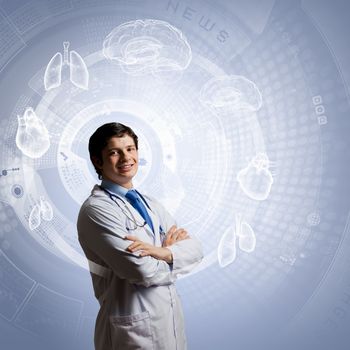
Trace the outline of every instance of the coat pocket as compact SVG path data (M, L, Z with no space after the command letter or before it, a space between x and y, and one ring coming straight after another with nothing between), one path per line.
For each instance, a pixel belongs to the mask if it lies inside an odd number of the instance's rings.
M150 350L154 348L153 345L150 317L148 311L146 311L141 313L133 315L123 316L110 316L111 328L112 348L113 350L122 349L134 350L139 349Z

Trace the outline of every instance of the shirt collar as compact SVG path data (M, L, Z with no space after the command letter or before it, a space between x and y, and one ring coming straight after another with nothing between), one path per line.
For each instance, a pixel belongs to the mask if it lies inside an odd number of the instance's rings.
M105 179L103 179L101 183L101 187L105 188L105 189L114 194L124 197L129 190L129 189L110 181Z

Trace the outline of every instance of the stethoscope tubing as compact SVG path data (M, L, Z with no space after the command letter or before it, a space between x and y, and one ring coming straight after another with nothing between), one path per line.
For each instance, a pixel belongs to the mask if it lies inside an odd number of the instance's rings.
M145 220L141 226L137 221L135 217L127 205L126 201L121 197L113 193L101 186L100 187L104 192L108 194L111 200L118 205L118 206L129 221L133 222L135 226L134 228L127 227L125 228L129 231L133 231L137 229L137 228L141 228L145 226L146 225L146 221ZM121 201L123 203L125 210L122 207L118 202L117 200Z
M133 231L137 229L137 228L141 228L145 226L147 224L145 220L142 225L139 225L135 217L131 211L128 207L126 201L121 197L111 192L105 188L101 186L100 187L104 192L108 194L111 200L116 203L123 213L127 218L129 220L134 223L135 227L135 228L132 229L127 227L125 228L129 231ZM143 196L136 190L135 190L141 198L149 210L153 211L152 210L147 202ZM131 217L131 219L116 200L118 199L122 202L129 213ZM166 235L165 234L160 224L159 229L159 231L161 235L162 236Z

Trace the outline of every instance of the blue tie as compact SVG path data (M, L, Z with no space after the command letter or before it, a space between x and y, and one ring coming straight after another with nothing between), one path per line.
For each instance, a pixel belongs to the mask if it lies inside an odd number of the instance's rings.
M129 190L126 194L125 196L129 201L131 205L135 208L144 219L149 226L150 226L154 233L154 229L152 221L149 215L145 206L142 202L139 196L135 190Z

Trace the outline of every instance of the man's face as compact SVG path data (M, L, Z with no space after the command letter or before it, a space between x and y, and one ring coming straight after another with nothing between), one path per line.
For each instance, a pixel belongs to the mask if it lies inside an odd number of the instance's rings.
M103 179L108 180L127 188L132 188L132 178L136 175L138 168L138 151L136 148L133 138L126 134L121 137L112 137L102 152L102 164L98 162L94 164L101 170Z

